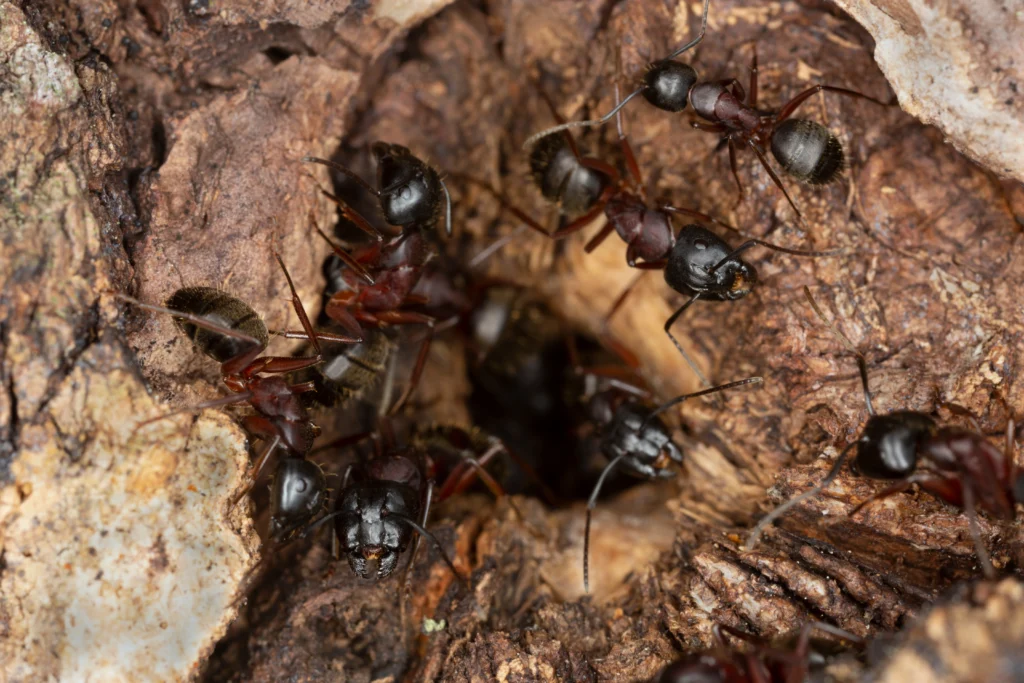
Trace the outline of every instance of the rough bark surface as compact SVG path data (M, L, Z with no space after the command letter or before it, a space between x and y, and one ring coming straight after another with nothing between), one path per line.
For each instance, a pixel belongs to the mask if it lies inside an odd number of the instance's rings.
M551 511L535 499L497 502L469 494L441 506L430 525L472 585L456 583L434 550L421 549L404 609L396 577L377 584L357 581L321 536L283 549L237 600L266 522L265 504L228 510L248 458L244 435L227 411L134 427L140 420L223 393L215 364L196 352L169 320L116 305L111 289L158 303L183 284L216 285L246 300L276 329L296 325L273 251L281 253L310 312L318 310L326 246L310 228L334 226L336 214L318 192L338 179L298 160L307 153L336 158L371 176L368 145L378 139L403 144L450 176L457 232L445 251L464 260L519 226L492 197L457 174L486 179L541 223L554 225L555 211L532 186L522 142L553 121L540 92L568 119L603 113L613 105L612 83L635 84L645 65L695 33L700 2L553 0L538 2L307 2L57 0L0 4L0 190L3 202L0 440L0 679L52 679L302 681L646 681L679 654L711 646L716 621L772 638L815 619L876 639L866 656L836 663L835 680L895 680L921 656L942 681L995 680L1016 661L1020 585L1014 578L948 593L956 583L979 577L965 516L923 493L897 495L848 520L845 513L880 487L844 472L826 494L793 510L752 553L739 550L747 526L772 505L814 485L865 421L855 360L806 305L804 285L868 360L876 410L935 410L942 401L964 406L995 436L1024 406L1021 373L1024 189L991 173L1018 174L982 137L958 138L941 118L937 124L990 170L978 167L902 110L828 94L814 95L800 111L838 133L849 161L843 182L820 188L785 183L806 216L803 225L752 155L740 153L741 202L718 138L689 129L687 114L668 115L638 101L625 110L625 122L650 196L707 213L784 246L807 249L847 248L839 257L811 259L751 250L762 280L752 296L732 304L696 304L675 331L713 381L764 375L764 387L685 404L677 437L686 450L685 470L672 483L638 486L600 504L594 516L591 597L581 590L582 503ZM771 109L819 81L889 100L893 93L872 57L873 50L905 107L924 117L931 84L894 74L896 67L946 50L973 75L995 64L993 52L940 41L928 27L901 53L825 2L713 0L708 37L688 58L704 79L747 78L755 46L760 68L759 106ZM576 331L595 335L617 294L635 277L615 236L589 256L582 252L601 220L562 244L523 231L488 262L488 274L530 286ZM638 356L644 377L663 399L699 386L661 328L681 299L650 272L611 325L611 333ZM458 335L445 332L436 342L406 422L467 421L465 353ZM1024 561L1021 525L981 519L982 533L1001 572L1017 574ZM623 167L612 126L578 135L584 152ZM369 427L363 406L317 415L326 437ZM1020 106L996 102L1013 79L995 82L971 104L1011 117ZM961 16L967 3L943 3L934 16ZM843 3L871 29L863 3Z

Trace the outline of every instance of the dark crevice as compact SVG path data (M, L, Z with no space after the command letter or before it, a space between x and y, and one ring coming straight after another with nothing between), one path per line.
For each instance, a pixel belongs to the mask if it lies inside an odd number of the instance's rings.
M21 426L18 411L19 406L18 397L13 374L9 374L9 365L6 358L0 369L7 394L10 413L4 435L0 442L0 482L7 484L12 481L10 466L19 443ZM8 322L0 322L0 345L5 349L9 347L10 328Z
M86 350L98 341L99 323L99 302L94 302L84 313L84 318L75 331L75 346L64 358L59 366L48 378L46 390L38 405L36 414L32 420L32 424L38 424L48 416L47 407L59 390L64 381L76 366L78 359L84 354Z

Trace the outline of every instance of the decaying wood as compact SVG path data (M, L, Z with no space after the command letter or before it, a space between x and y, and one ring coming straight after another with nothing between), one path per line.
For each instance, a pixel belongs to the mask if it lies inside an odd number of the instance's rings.
M3 257L0 481L2 674L12 681L103 672L113 680L174 679L249 680L643 681L681 653L709 647L715 621L772 637L817 618L872 639L904 628L902 636L845 665L837 680L894 680L920 657L947 664L937 680L973 680L1011 660L1021 641L1013 618L1021 588L1015 580L948 593L955 583L979 576L964 515L923 493L893 496L850 520L844 515L879 486L844 473L824 495L791 511L752 553L739 550L746 528L771 505L814 486L866 419L854 359L807 307L804 285L868 360L876 409L933 410L940 401L964 405L994 436L1024 404L1021 374L1024 190L969 161L900 109L818 94L800 110L839 133L850 163L844 181L821 189L786 185L806 214L802 225L752 156L740 154L741 202L716 137L690 130L687 118L633 103L624 118L651 196L705 212L782 245L806 249L847 248L843 256L816 260L752 250L763 283L743 302L695 305L675 329L708 376L722 381L763 374L765 386L687 405L677 418L688 461L677 482L637 487L600 504L594 518L592 597L582 596L582 504L551 511L535 499L493 503L474 495L447 502L431 525L472 585L462 589L432 549L421 548L404 614L396 577L379 584L356 581L322 536L281 550L259 577L237 619L235 597L266 516L225 509L247 459L241 432L224 413L132 430L135 421L221 392L215 365L195 352L168 320L127 310L122 318L109 289L158 302L182 284L218 285L248 300L274 328L287 325L289 305L271 251L282 253L311 312L317 310L325 245L311 232L311 216L326 228L336 217L317 190L332 187L327 171L298 162L304 153L332 156L370 174L367 146L376 138L401 143L451 175L457 235L445 248L463 260L518 226L487 193L457 180L459 172L489 181L541 222L554 225L554 211L531 185L522 141L553 121L540 91L569 119L607 111L613 82L633 84L645 65L696 31L700 2L572 0L466 3L349 2L77 1L0 4ZM688 57L704 78L746 77L754 48L760 61L761 107L772 108L813 83L826 82L889 100L893 92L871 57L874 49L904 104L925 102L859 25L823 2L713 0L707 40ZM596 334L612 301L634 276L615 237L589 256L581 248L598 225L559 245L525 231L488 262L488 274L529 285L578 332ZM644 376L664 399L698 384L661 329L679 299L651 272L610 328L640 359ZM408 421L466 421L465 353L456 334L438 340ZM982 531L1000 571L1017 573L1023 560L1021 525L981 519ZM579 135L586 152L622 165L614 126ZM328 436L350 430L365 417L357 409L317 415ZM168 645L122 660L106 649L136 638ZM194 597L189 640L176 639L182 595ZM959 141L974 157L1011 176L973 141ZM982 65L982 56L955 43L941 48Z

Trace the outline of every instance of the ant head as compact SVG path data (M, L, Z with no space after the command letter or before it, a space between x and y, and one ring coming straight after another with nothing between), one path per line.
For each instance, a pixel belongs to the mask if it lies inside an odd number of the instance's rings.
M279 461L271 489L270 504L271 517L270 524L271 537L276 541L281 540L290 531L298 528L319 513L326 503L327 495L327 484L325 475L317 464L307 460L298 458L284 458Z
M869 419L859 440L853 467L862 476L879 479L900 479L910 475L916 467L920 447L924 440L933 435L937 428L936 422L927 415L911 411L898 411L884 415L874 415Z
M380 203L385 219L390 225L403 226L418 224L430 224L436 219L441 200L440 178L437 173L403 146L376 141L371 148L377 162L377 175Z
M757 271L753 266L737 257L729 257L733 250L723 240L709 230L697 224L683 226L678 235L676 243L671 252L664 273L665 281L675 290L683 294L702 293L704 298L711 300L737 300L749 294L758 279Z
M709 653L701 653L688 655L668 666L663 671L658 679L658 683L723 683L727 681L744 680L743 672L733 663L725 657L719 657Z
M695 70L687 64L669 60L664 60L650 64L644 76L642 94L645 99L654 106L667 112L680 112L686 108L690 91L698 80L698 76Z
M584 213L596 203L609 181L605 175L581 164L567 134L560 132L545 135L534 144L530 156L530 167L536 183L544 197L551 201L560 203L564 212L569 215Z
M368 562L376 562L377 567L376 578L385 578L394 571L400 554L407 548L413 533L412 529L405 521L415 510L415 494L409 487L391 482L371 482L355 483L345 491L338 500L337 510L341 513L336 520L336 532L353 572L362 578L369 578Z
M824 126L814 121L798 119L786 119L773 130L771 141L771 152L783 169L798 180L814 185L827 184L837 179L844 169L845 161L842 145L836 136Z
M165 303L166 308L199 316L213 324L243 333L257 340L264 347L269 343L269 333L261 317L246 303L229 295L217 288L197 286L180 288ZM230 337L215 331L206 329L181 318L174 318L175 324L203 353L221 363L242 355L252 349L252 342L234 337Z
M646 478L673 478L676 473L671 464L682 465L683 455L679 447L672 441L670 427L659 417L650 418L650 411L635 402L626 402L619 406L602 438L601 449L610 460L623 455L622 466L635 475Z

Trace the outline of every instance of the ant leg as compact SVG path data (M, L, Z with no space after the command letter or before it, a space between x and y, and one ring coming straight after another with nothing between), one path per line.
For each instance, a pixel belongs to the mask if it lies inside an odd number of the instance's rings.
M676 50L663 60L659 61L665 61L673 59L699 44L703 39L706 32L708 15L710 0L705 0L703 10L701 29L697 37Z
M725 126L721 124L708 123L692 120L690 122L691 127L697 130L704 132L721 134L727 132L728 130Z
M975 493L970 481L963 481L962 485L964 510L968 519L969 530L974 544L977 557L985 578L991 581L997 578L987 549L983 541L978 524L975 500Z
M858 514L861 510L871 503L902 493L915 484L922 484L927 482L933 478L932 476L924 473L919 473L907 477L875 494L870 496L859 504L851 511L846 516L851 518Z
M888 104L877 99L856 91L843 88L825 85L816 85L795 96L785 104L775 117L775 125L789 118L796 110L801 105L809 98L819 92L825 91L868 100L882 106L889 106Z
M358 445L367 439L374 437L375 432L371 431L367 431L354 434L339 438L325 444L323 444L310 451L309 456L319 452L330 449L339 450L352 446Z
M455 567L453 562L448 556L439 540L430 532L426 528L426 524L432 499L433 483L428 481L426 487L424 510L422 518L422 523L418 523L414 520L403 515L392 513L391 516L403 522L409 526L421 536L429 540L435 547L456 578L468 589L469 587L467 580L461 575Z
M254 465L248 471L245 476L247 481L230 502L229 509L234 507L244 497L252 490L273 453L281 443L281 439L280 435L275 435L272 441L269 442ZM266 422L265 418L253 416L246 420L246 425L255 424L256 419Z
M167 314L175 318L187 321L201 328L250 343L254 346L261 347L261 342L252 336L236 330L216 323L197 315L180 311L157 305L145 303L133 297L120 293L114 293L115 298L130 303L139 308L153 312Z
M554 232L550 234L551 238L557 240L564 239L584 228L591 224L604 210L611 193L611 187L607 187L592 208L576 219L559 228Z
M813 310L829 329L857 359L867 411L871 417L876 414L873 408L869 387L866 360L853 344L824 314L811 294L809 286L803 286L805 296Z
M355 302L356 294L351 291L339 291L330 297L324 307L324 313L332 320L337 323L352 335L362 336L363 327L350 310L359 304Z
M1010 417L1007 422L1006 439L1004 450L1004 454L1011 487L1015 486L1017 478L1016 449L1016 436L1015 421L1013 417Z
M842 468L851 450L859 443L855 441L846 446L840 454L826 476L819 484L779 505L761 519L748 536L741 549L745 552L753 550L763 533L775 520L779 518L788 510L805 501L822 493L835 480Z
M331 238L325 233L320 228L314 217L311 216L314 229L330 246L334 254L351 270L368 284L373 285L375 281L366 269L350 254L339 246L335 244Z
M404 405L418 384L423 371L435 329L435 319L430 316L414 312L402 311L384 311L374 315L374 318L382 324L391 325L420 324L426 325L428 329L427 334L421 344L410 379L409 383L393 406L388 410L388 414L392 415Z
M338 172L353 180L361 187L368 192L376 197L380 197L380 192L347 167L337 162L313 156L304 156L301 161L321 164Z
M745 234L733 226L711 216L694 210L667 205L662 204L658 206L658 210L691 217L695 218L698 220L706 221L722 227L735 233L741 235Z
M321 188L321 194L337 206L341 211L342 215L355 225L359 230L370 235L379 243L383 241L384 235L366 219L355 209L344 200L337 196Z
M584 247L584 252L588 254L591 253L610 236L613 231L615 226L612 222L608 221L596 235L588 241Z
M949 410L953 414L966 418L975 432L982 433L982 429L976 415L968 409L958 404L944 401L939 401L936 406Z
M322 360L322 350L316 333L311 323L300 297L298 295L291 276L280 255L275 251L274 256L281 268L286 278L291 295L292 305L300 321L302 328L307 335L316 352L315 356L317 360Z
M671 328L681 315L695 302L700 298L699 292L694 295L669 317L664 326L664 330L679 352L690 367L704 385L710 387L711 384L677 339L671 332Z
M756 109L758 94L758 60L756 44L755 42L753 49L752 62L750 68L749 100L746 104L752 109Z
M222 407L246 402L253 397L252 392L246 392L227 396L198 404L177 409L143 421L138 423L132 431L136 431L146 425L160 421L179 414L190 413L197 413L207 409Z
M626 163L627 168L632 178L635 189L641 191L643 187L643 181L635 155L627 136L624 131L621 114L617 113L616 118L617 132ZM616 102L618 103L619 97L619 89L617 83L614 88Z
M583 578L585 593L589 593L589 552L592 512L595 507L598 496L605 480L611 471L626 457L625 452L612 460L604 469L595 485L587 504L584 535L583 562Z
M518 207L510 202L506 196L486 181L462 173L450 172L449 176L463 181L476 186L491 194L494 198L503 208L511 213L524 224L531 229L546 236L550 236L548 230Z
M739 254L754 246L760 246L777 251L797 256L820 257L834 256L844 253L844 249L840 248L822 251L802 250L797 250L778 246L759 239L750 239L735 249L711 268L709 273L713 274L723 265L734 258Z
M717 640L723 645L728 646L723 634L727 634L756 646L765 647L770 643L763 638L746 632L728 625L716 623L713 628L713 634Z
M763 377L751 377L746 379L736 381L695 392L678 396L664 403L649 414L642 425L640 431L642 432L647 423L655 417L675 406L682 404L688 399L716 393L741 386L752 384L759 384L763 382Z
M748 138L747 141L748 145L754 152L774 183L782 192L790 205L796 214L798 219L802 222L802 214L787 191L781 180L771 167L766 157L754 141Z
M736 147L731 136L728 139L728 149L731 172L737 185L738 194L737 205L741 202L744 196L744 190L739 176L738 167L738 163L736 151Z
M364 340L360 337L349 335L343 335L335 333L330 333L317 330L315 333L316 339L322 342L340 343L351 344L360 343ZM308 340L309 338L304 331L284 330L267 330L271 336L277 336L287 339L299 339Z

